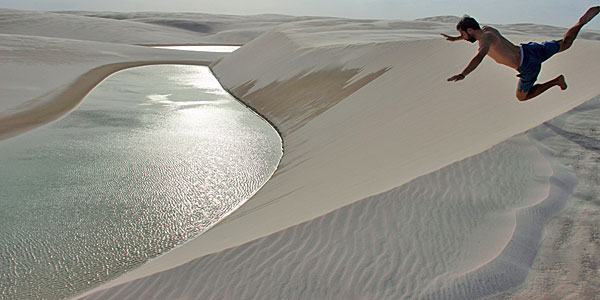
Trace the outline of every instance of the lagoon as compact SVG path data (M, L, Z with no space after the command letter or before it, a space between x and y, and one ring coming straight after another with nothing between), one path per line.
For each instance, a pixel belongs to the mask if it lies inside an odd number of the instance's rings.
M57 299L71 296L122 274L200 234L248 200L274 173L282 154L281 138L270 125L223 90L206 66L160 65L134 68L115 73L95 88L75 110L62 119L34 131L0 142L0 263L2 271L0 279L0 295L9 299Z

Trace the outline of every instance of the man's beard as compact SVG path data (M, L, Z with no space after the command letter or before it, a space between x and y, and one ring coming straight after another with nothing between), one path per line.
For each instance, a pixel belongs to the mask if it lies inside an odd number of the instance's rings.
M468 33L467 32L468 39L466 40L472 43L476 42L477 41L473 36Z

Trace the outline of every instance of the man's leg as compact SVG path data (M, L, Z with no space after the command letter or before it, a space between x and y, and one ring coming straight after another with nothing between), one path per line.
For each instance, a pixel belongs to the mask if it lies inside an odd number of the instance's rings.
M591 21L600 11L600 6L596 6L592 7L582 16L577 24L570 28L564 36L562 40L559 41L560 47L559 53L571 47L578 34L583 26Z
M563 90L567 89L567 85L564 76L560 75L554 79L544 83L539 84L535 84L529 91L525 92L518 89L516 96L519 101L525 101L535 97L541 94L547 90L554 86L559 86Z

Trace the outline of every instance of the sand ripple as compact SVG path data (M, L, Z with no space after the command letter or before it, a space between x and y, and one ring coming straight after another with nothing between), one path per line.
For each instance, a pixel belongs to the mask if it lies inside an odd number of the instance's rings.
M130 297L149 299L191 298L198 299L472 299L492 294L520 283L528 273L546 217L558 210L575 183L571 174L557 165L552 166L540 151L544 150L530 142L526 135L519 135L481 154L456 163L404 185L344 207L326 215L243 245L199 258L187 264L91 295L85 299L119 299Z

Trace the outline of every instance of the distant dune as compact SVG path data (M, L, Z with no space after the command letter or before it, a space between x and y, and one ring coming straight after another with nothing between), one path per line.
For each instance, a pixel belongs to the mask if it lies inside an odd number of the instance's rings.
M555 88L534 101L520 103L515 100L516 72L487 60L464 81L449 84L445 79L465 68L477 49L469 43L448 43L438 33L453 33L455 17L438 17L409 21L270 16L234 17L196 14L72 13L66 17L60 14L4 10L0 11L1 55L20 77L1 76L0 96L19 98L1 106L0 123L19 106L27 114L27 102L43 96L48 105L67 101L74 106L84 95L55 94L56 89L76 90L85 72L111 64L178 62L209 64L224 87L275 125L283 137L284 156L273 178L246 204L201 236L122 276L85 294L91 299L157 298L279 299L473 299L493 295L524 284L534 261L545 223L565 206L578 181L574 172L553 158L545 146L524 133L600 95L600 65L589 63L600 59L600 32L585 31L572 49L545 62L540 81L564 73L570 86L565 92ZM230 55L189 54L115 44L152 44L240 43L244 46ZM566 29L537 25L497 25L515 42L560 38ZM65 74L48 82L35 70ZM104 69L93 77L97 82L115 69ZM40 46L28 55L25 46L32 44ZM64 55L48 48L68 50ZM101 57L87 58L95 52Z

